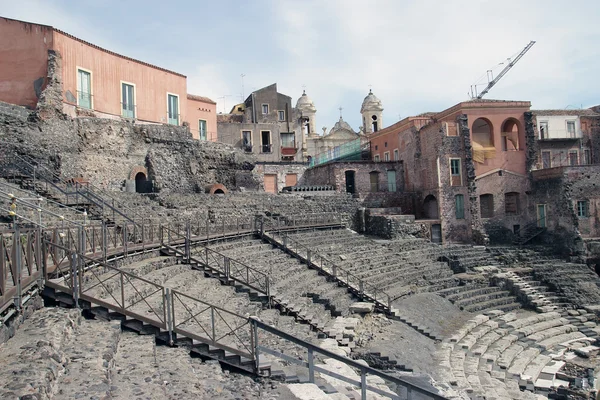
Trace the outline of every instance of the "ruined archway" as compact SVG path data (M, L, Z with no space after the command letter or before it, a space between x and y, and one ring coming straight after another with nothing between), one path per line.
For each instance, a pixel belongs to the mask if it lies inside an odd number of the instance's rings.
M136 193L147 193L149 192L148 187L149 181L148 183L147 176L142 172L138 172L135 176L135 189Z
M480 163L484 163L486 159L495 158L495 152L493 132L493 127L490 121L485 118L478 118L473 122L471 131L472 133L472 141L473 161Z
M435 196L429 195L424 199L423 206L423 217L426 219L439 219L439 213L438 202Z
M514 151L520 149L519 137L522 130L521 125L517 119L513 118L508 118L502 123L501 130L501 143L503 151Z
M224 185L217 183L215 184L207 185L205 188L205 193L211 194L225 194L229 191L227 189Z

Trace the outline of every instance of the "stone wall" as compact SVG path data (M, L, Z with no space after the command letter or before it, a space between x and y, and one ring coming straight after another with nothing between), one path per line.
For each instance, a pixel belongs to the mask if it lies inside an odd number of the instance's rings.
M49 83L42 93L37 110L30 114L18 107L0 107L0 143L4 153L0 162L9 163L8 157L14 154L31 157L35 162L51 169L64 179L79 178L106 189L121 190L135 168L145 168L157 191L202 192L207 184L222 183L230 190L235 188L238 177L252 181L251 171L255 161L253 157L224 144L193 140L187 127L157 124L149 125L134 124L125 120L114 120L81 117L73 119L62 113L60 70L60 56L49 54Z
M396 192L400 193L404 191L404 171L402 162L347 161L345 162L333 162L320 165L310 168L304 174L300 185L333 185L338 192L346 192L346 171L354 171L355 188L354 193L363 194L374 192L389 192L389 186L387 170L396 170L395 181ZM378 190L373 191L371 187L370 173L378 172Z
M295 174L297 177L297 183L301 182L304 174L308 167L308 163L289 163L281 162L277 163L259 162L256 165L253 171L252 170L254 178L259 184L260 189L264 190L264 174L277 175L277 191L281 192L286 185L286 176L290 174Z
M529 206L531 215L537 215L537 205L546 204L548 233L540 239L553 246L561 245L563 253L575 251L578 247L579 236L586 238L600 237L600 184L600 165L589 165L588 166L562 167L533 171L532 193ZM577 217L577 201L587 201L589 205L589 213L587 217Z

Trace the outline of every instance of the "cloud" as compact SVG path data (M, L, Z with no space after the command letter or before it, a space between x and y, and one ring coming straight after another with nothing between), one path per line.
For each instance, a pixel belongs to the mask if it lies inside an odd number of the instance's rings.
M570 7L541 0L490 2L476 0L456 2L441 0L406 1L382 0L258 0L248 7L225 3L180 2L167 21L163 2L89 2L0 0L2 16L49 24L111 50L186 74L190 93L211 97L218 102L218 110L228 109L241 99L241 73L245 74L244 94L276 82L280 91L298 99L304 86L317 105L317 125L331 127L339 117L338 107L343 107L344 118L357 130L361 121L360 106L370 87L384 104L384 125L388 125L403 117L427 111L440 111L466 99L471 85L477 82L491 68L497 76L507 58L516 55L531 39L538 42L489 93L486 98L531 100L534 108L557 108L578 104L588 106L599 103L600 81L597 77L597 66L600 61L600 26L596 22L600 16L600 4L592 0L583 0ZM123 26L134 12L137 19L124 31Z

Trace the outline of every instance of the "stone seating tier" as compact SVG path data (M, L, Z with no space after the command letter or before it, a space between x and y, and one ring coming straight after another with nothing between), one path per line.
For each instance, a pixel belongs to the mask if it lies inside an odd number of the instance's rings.
M435 357L439 362L446 379L475 396L481 396L517 399L526 398L535 398L531 392L520 392L518 382L530 382L529 387L533 389L534 385L544 368L552 363L552 356L546 352L565 349L561 344L574 340L580 340L586 337L570 325L559 325L564 323L557 313L538 314L531 317L519 318L513 313L501 314L494 312L491 319L484 315L479 315L467 323L450 338L439 345L439 350Z

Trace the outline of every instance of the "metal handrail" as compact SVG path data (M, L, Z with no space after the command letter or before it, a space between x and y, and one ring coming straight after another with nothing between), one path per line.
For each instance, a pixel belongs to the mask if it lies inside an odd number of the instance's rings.
M36 210L42 213L48 214L58 218L72 224L80 227L85 226L80 223L76 221L73 221L63 216L42 208L36 205L27 202L18 198L15 198L17 203L21 204L27 208ZM0 198L11 200L13 198L1 191L0 192ZM39 225L39 221L37 224Z
M119 210L131 210L135 214L136 214L135 210L123 206L114 198L101 189L90 183L85 183L85 185L75 181L75 193L62 188L55 183L57 182L68 187L73 184L66 181L56 173L41 165L35 165L27 160L23 157L13 153L10 155L21 163L30 168L32 171L28 170L14 161L10 164L15 167L30 177L35 181L38 178L42 178L41 179L67 197L75 195L84 195L80 188L86 187L88 193L93 194L90 189L90 188L102 193L112 200L112 204L101 197L95 194L96 198L101 200L101 205L97 201L93 201L97 206L101 207L105 206L119 214L123 217L133 223L136 218L131 218ZM43 174L40 175L40 171L49 175L49 178ZM114 205L116 201L118 207L117 209Z
M40 201L55 205L60 208L67 209L75 213L84 215L84 211L79 210L73 207L55 201L41 196L33 192L22 189L14 185L10 184L6 182L0 182L0 185L8 188L12 191L17 191L25 194L28 196L38 196Z
M418 393L434 400L446 400L446 398L427 389L418 386L401 378L387 374L374 368L367 366L356 361L320 347L282 331L274 327L264 323L256 318L251 317L250 322L253 327L255 344L255 355L257 364L259 363L261 351L292 363L302 365L309 369L309 381L314 384L314 371L318 372L322 374L328 375L360 387L362 400L367 398L367 391L371 391L387 397L396 398L400 398L395 394L385 392L369 386L366 380L366 374L371 374L401 387L406 388L409 400L413 392ZM304 362L297 359L297 357L290 357L278 351L274 351L266 347L260 345L258 330L259 329L291 342L307 350L308 358L308 362ZM361 381L359 382L314 365L314 358L316 352L327 358L334 359L360 371L361 373Z

